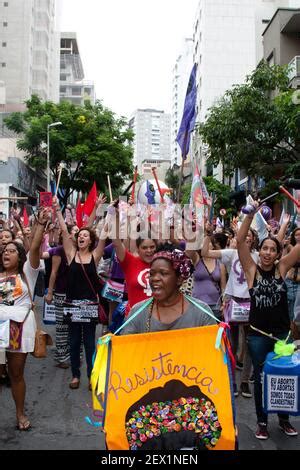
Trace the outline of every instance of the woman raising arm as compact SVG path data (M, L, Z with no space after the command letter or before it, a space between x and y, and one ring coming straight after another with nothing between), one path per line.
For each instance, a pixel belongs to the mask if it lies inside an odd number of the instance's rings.
M15 322L13 327L14 337L10 339L10 344L7 350L8 371L11 382L11 389L16 408L17 428L23 431L29 429L31 425L29 420L24 411L25 394L26 388L24 376L24 372L27 354L34 351L36 325L34 313L31 308L32 306L32 297L39 270L39 251L43 236L45 226L48 220L49 211L45 208L40 211L37 220L37 225L31 245L29 253L27 257L24 247L20 244L12 240L4 248L2 255L2 259L3 271L0 275L0 320L4 320L9 319Z
M267 421L268 415L263 411L262 402L262 389L261 378L262 366L268 353L274 351L274 338L286 339L289 333L290 325L287 297L287 290L284 280L288 270L300 259L300 245L296 246L285 256L279 260L281 253L281 246L278 240L272 237L265 238L259 245L259 259L256 263L251 257L246 244L246 237L254 215L246 215L237 236L239 257L247 280L250 296L250 309L249 320L250 326L247 339L248 346L254 369L254 391L257 421L257 429L255 435L257 439L268 439ZM288 413L278 414L280 428L287 436L294 436L298 434L290 423Z

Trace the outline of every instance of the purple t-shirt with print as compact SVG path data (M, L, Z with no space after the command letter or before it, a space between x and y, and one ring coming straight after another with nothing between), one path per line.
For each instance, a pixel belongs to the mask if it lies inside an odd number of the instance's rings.
M115 253L114 253L111 270L111 278L114 279L123 280L124 278L124 274L120 264L117 258ZM113 244L111 244L106 247L105 246L103 258L106 259L111 258L114 249Z

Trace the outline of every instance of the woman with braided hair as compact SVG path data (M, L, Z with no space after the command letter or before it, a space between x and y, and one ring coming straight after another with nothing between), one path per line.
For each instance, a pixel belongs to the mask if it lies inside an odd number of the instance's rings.
M189 277L194 269L191 260L181 251L176 249L174 245L166 244L158 247L153 257L150 267L150 276L149 280L153 298L153 302L147 307L122 330L121 334L132 334L198 327L215 324L215 320L210 316L199 309L186 298L180 291L180 287L183 281ZM192 299L201 306L208 312L212 314L211 309L204 303L196 299ZM129 317L132 315L141 307L142 303L138 303L133 307L129 313Z

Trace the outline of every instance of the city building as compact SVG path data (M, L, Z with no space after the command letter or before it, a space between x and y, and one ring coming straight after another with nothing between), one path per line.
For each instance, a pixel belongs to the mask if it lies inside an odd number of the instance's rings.
M264 59L271 65L289 65L289 69L290 87L296 89L300 89L300 4L298 1L298 8L278 8L263 33ZM295 207L291 201L286 198L282 203L285 211L291 214L294 213ZM279 218L281 213L281 204L275 204L277 218ZM294 101L295 106L299 106L300 102L298 95ZM298 198L297 191L294 190L294 197Z
M141 171L141 176L146 180L153 179L154 175L152 169L154 169L157 177L159 181L165 181L165 177L167 172L169 169L171 164L170 160L145 160L142 162Z
M199 0L194 29L194 62L198 64L197 75L197 123L204 122L211 106L215 105L228 89L235 84L245 83L246 76L252 72L263 57L263 50L262 33L279 6L284 7L290 6L290 0ZM220 180L224 180L221 164L216 168L207 168L206 161L208 149L201 141L199 134L193 133L192 156L197 160L203 175L212 174ZM238 171L237 180L238 185L247 184L247 176Z
M67 101L74 104L83 106L85 100L90 100L92 104L95 104L95 89L93 81L84 80L84 72L78 45L77 36L73 31L68 33L61 33L60 62L60 101Z
M9 0L0 2L0 162L1 166L0 177L0 197L27 197L30 205L36 205L37 201L38 191L45 190L46 182L44 175L29 168L24 158L24 153L18 150L16 136L5 127L4 120L11 112L25 110L24 102L30 98L32 94L36 94L43 100L59 101L59 43L60 37L57 22L57 7L56 0ZM0 200L0 210L8 216L9 208L8 200Z
M59 35L56 24L56 0L9 0L0 2L0 78L4 83L5 91L6 109L10 111L23 104L32 94L36 94L42 99L58 102L59 90L58 76L59 72Z
M176 61L172 74L173 75L172 82L172 103L171 126L171 165L181 165L181 150L176 140L183 112L185 99L189 78L193 65L193 38L185 38L183 44L182 50Z
M290 65L290 84L292 88L300 89L300 43L299 39L300 35L300 8L290 9L281 8L277 10L263 33L264 59L271 65Z
M134 150L134 164L138 166L139 171L141 171L143 161L150 161L154 160L156 161L171 160L171 115L164 112L164 111L152 109L138 109L133 114L129 122L129 127L134 131L134 140L133 144Z

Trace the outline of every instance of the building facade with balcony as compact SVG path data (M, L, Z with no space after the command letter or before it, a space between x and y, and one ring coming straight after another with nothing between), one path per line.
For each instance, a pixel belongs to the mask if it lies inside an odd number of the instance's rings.
M129 127L133 130L134 134L133 149L134 147L134 164L138 166L139 171L141 172L143 160L153 160L162 161L164 160L171 161L171 115L164 112L164 111L153 109L138 109L133 114L129 122Z
M238 0L200 0L196 17L193 36L194 42L193 61L198 64L197 73L197 114L196 123L204 122L209 112L209 108L216 104L226 91L236 84L244 83L246 78L256 67L263 56L263 48L262 33L279 6L290 6L290 0ZM198 134L193 132L192 145L192 154L198 163L203 175L207 174L206 160L208 155L208 149L201 140ZM210 173L217 177L220 181L224 180L222 166L220 165L216 168L210 169ZM245 179L243 174L241 179L245 185Z
M71 32L69 33L61 33L60 60L60 101L67 101L76 105L83 106L85 101L88 100L93 104L95 104L95 89L93 81L84 80L84 72L79 50L76 32Z
M289 65L290 86L296 89L300 89L300 5L299 3L299 8L278 8L270 22L263 33L264 59L271 65Z

